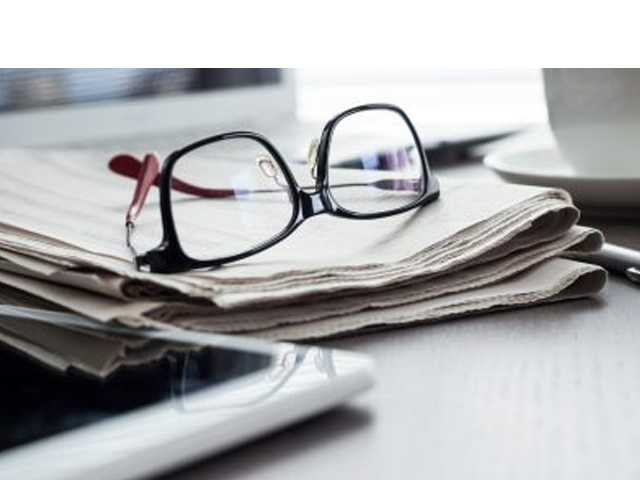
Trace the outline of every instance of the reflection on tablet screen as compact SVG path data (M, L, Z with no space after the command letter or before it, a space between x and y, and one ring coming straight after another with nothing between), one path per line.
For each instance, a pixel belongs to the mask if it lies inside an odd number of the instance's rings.
M0 383L2 393L0 397L0 452L10 448L108 418L165 400L174 400L173 405L180 409L186 408L185 395L268 369L264 375L277 375L276 384L282 377L281 369L290 369L293 364L284 358L282 365L273 365L279 361L270 354L199 345L194 347L183 343L173 345L167 344L166 353L159 358L137 365L124 365L105 378L95 378L73 369L63 372L42 366L22 354L13 351L4 346L0 346ZM254 392L257 400L266 392Z

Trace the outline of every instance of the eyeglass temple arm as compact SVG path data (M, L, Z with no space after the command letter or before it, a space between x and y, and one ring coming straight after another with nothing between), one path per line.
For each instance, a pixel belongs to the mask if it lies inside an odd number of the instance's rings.
M112 157L109 163L110 170L117 174L137 180L136 186L132 201L127 212L125 222L128 240L135 226L135 221L142 210L151 187L159 185L160 179L159 161L156 155L148 152L141 161L131 154L119 154ZM196 196L208 198L227 198L235 195L235 190L226 188L214 189L198 187L174 177L171 182L171 188L180 192ZM415 181L409 180L382 179L368 184L368 185L387 190L414 190L419 188ZM343 184L335 187L358 186L362 184Z
M135 179L140 182L141 177L146 168L144 164L144 159L142 162L134 156L130 154L118 154L111 158L109 165L110 170L115 173L126 177ZM171 183L171 189L184 193L196 196L212 198L222 198L231 196L235 193L233 189L223 188L216 189L202 188L173 177ZM149 156L153 156L157 167L155 170L155 177L152 183L147 186L147 193L151 186L159 186L160 180L159 163L156 154L145 154L145 159Z
M134 228L135 221L142 209L151 188L158 180L159 168L159 163L157 157L153 154L146 154L143 159L142 163L136 162L138 166L135 178L137 181L136 186L131 203L127 211L125 221L127 229ZM110 167L114 166L114 161L116 157L110 161Z

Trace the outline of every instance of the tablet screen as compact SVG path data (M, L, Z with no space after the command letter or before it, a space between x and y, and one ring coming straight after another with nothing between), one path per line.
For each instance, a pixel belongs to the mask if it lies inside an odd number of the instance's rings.
M75 368L60 371L33 361L25 355L0 344L0 452L26 443L110 418L163 400L180 399L196 391L243 377L268 368L274 361L274 357L265 353L182 343L173 343L162 340L153 340L145 343L146 350L156 352L149 359L118 367L103 377L89 375Z

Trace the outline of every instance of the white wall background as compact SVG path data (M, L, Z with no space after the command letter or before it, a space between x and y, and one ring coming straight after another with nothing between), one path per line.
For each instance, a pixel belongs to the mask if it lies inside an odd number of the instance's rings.
M303 120L325 121L342 110L360 103L383 101L397 104L406 110L423 131L427 129L437 135L452 132L496 130L546 122L546 112L540 71L536 69L300 69L296 71L298 87L298 114Z

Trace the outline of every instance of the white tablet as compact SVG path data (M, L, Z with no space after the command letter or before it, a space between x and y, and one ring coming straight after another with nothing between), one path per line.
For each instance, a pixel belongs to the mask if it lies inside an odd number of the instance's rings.
M372 362L364 356L335 350L281 343L271 344L233 337L185 332L132 331L109 328L100 334L125 334L130 345L145 347L146 354L131 362L125 362L101 378L73 368L63 371L44 366L12 348L0 345L0 479L92 480L145 478L175 468L336 406L372 384ZM72 329L82 332L81 327L71 325Z

